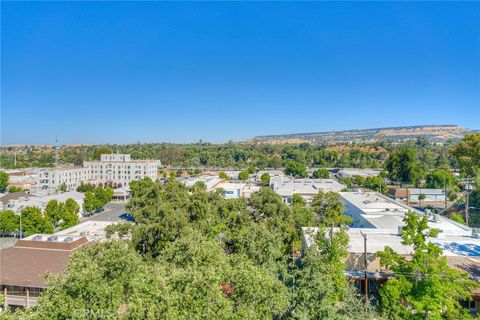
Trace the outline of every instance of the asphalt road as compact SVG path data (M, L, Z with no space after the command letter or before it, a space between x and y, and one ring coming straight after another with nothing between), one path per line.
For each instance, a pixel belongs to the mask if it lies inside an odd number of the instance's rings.
M110 202L105 206L103 211L92 216L81 219L81 221L86 221L90 220L97 221L110 221L114 222L121 221L127 221L129 220L125 212L125 204L117 202Z

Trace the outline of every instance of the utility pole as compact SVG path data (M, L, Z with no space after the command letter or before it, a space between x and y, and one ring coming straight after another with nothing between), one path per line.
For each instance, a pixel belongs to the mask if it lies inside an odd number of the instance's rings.
M469 193L467 189L465 196L465 215L466 225L468 228L469 224Z
M20 211L20 239L22 239L22 211Z
M360 232L364 239L364 279L365 277L364 282L365 296L367 302L368 300L368 281L367 268L368 264L367 257L367 235L360 231Z
M410 194L410 190L408 186L406 187L407 193L407 206L411 205L409 204Z
M448 206L447 201L447 188L446 177L444 177L444 188L445 204L445 208L446 210Z

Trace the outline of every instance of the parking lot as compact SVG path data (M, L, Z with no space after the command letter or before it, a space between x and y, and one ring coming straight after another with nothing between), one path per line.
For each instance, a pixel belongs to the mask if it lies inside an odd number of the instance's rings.
M89 217L82 218L81 221L93 220L94 221L109 221L113 222L122 221L128 221L129 219L128 215L126 215L125 210L125 204L118 202L110 202L105 206L103 211L95 214Z

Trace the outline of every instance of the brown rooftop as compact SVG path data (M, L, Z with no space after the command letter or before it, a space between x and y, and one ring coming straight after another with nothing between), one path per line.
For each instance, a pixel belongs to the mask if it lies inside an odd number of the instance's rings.
M24 192L16 192L12 193L9 193L0 198L0 202L4 205L8 204L11 200L16 200L20 198L26 198L26 199L31 197L33 196L28 193Z
M408 196L408 190L404 188L391 188L388 190L388 194L393 197L396 198L407 198Z
M89 242L84 236L76 241L69 243L58 243L42 241L20 240L12 247L0 250L0 285L8 285L34 287L47 287L43 277L46 273L62 274L65 270L69 257L75 249Z

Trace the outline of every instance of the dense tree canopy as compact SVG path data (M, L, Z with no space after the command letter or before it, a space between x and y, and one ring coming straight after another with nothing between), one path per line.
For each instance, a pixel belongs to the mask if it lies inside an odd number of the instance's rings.
M17 215L11 210L3 210L5 211L0 211L0 233L4 234L7 233L13 233L18 232L19 228L19 215Z
M0 171L0 192L2 192L7 188L9 179L9 175L5 172L4 171Z
M28 207L23 209L21 213L22 225L22 233L25 235L29 235L39 233L53 233L54 229L54 223L46 216L44 216L41 209L37 207Z
M305 164L292 160L288 161L285 167L285 174L296 177L301 178L305 178L307 177L306 166Z
M415 149L409 148L405 148L391 153L386 163L386 169L388 173L388 177L393 181L396 181L415 185L423 178L425 173L425 169L420 162L417 157Z
M320 178L324 179L328 179L330 175L328 169L324 168L320 168L313 171L313 178L320 179Z
M456 158L458 162L459 167L466 176L473 177L478 177L480 174L480 132L466 135L462 141L458 144L453 147L452 153Z

